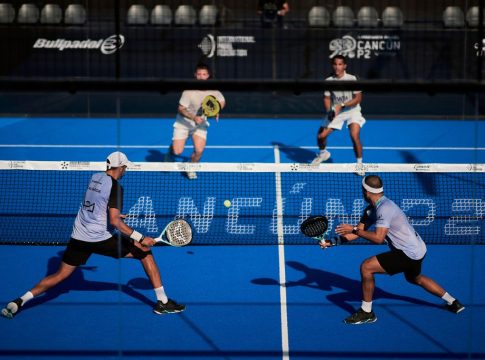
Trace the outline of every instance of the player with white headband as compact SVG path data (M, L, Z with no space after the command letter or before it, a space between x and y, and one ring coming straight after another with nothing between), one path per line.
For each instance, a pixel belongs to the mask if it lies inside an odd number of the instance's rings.
M384 188L380 176L370 175L363 178L362 183L363 198L370 204L365 210L357 226L349 224L341 224L336 227L336 233L349 241L362 238L376 244L387 243L391 250L366 259L361 265L361 277L363 293L363 301L360 309L343 321L348 324L360 324L374 322L378 319L372 310L372 300L375 287L374 274L387 274L391 275L403 273L408 282L420 286L430 293L441 298L446 302L445 306L448 310L457 314L466 308L458 300L453 297L432 279L421 273L422 263L426 254L426 245L420 236L409 222L405 213L391 200L384 196ZM324 241L319 244L324 249L327 245ZM369 230L370 225L375 225L374 230Z

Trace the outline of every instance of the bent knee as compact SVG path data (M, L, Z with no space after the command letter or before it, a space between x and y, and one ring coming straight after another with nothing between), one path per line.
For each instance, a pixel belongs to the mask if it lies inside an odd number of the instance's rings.
M422 283L422 279L421 275L417 275L405 274L405 278L407 282L411 283L411 284L420 286Z

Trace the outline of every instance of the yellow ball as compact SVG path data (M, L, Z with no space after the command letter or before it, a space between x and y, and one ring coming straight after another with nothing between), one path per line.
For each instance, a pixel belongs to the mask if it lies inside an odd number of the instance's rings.
M229 200L225 200L224 203L223 203L225 207L229 208L231 205L231 201Z

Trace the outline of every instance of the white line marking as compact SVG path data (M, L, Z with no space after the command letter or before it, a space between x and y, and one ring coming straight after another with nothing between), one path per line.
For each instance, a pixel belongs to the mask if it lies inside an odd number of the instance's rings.
M137 149L167 149L170 145L119 145L115 144L111 145L90 145L86 144L82 145L75 145L35 144L0 144L0 148L114 148ZM391 146L387 147L383 146L366 146L364 150L421 150L444 151L485 151L485 147L395 147ZM266 146L252 145L248 146L238 145L209 145L205 148L218 149L274 149L274 146ZM288 149L309 149L316 150L317 146L285 146L279 148ZM339 150L352 150L352 146L329 146L328 149ZM193 148L192 144L187 146L187 148Z
M280 292L280 306L281 326L282 348L282 360L289 360L289 341L288 328L287 305L286 291L285 252L284 243L283 220L283 203L281 185L281 172L275 172L276 207L277 211L277 223L278 245L279 270ZM274 156L276 165L280 163L280 158L279 145L274 145Z

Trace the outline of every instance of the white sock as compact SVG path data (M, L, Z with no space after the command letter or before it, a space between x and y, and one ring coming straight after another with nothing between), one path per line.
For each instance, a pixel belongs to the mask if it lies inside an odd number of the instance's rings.
M22 304L23 305L28 301L32 299L33 299L34 295L29 291L27 291L24 295L20 297L22 300L23 301Z
M164 287L162 286L158 288L155 288L154 291L155 291L157 300L162 301L162 303L166 304L168 302L168 298L166 294L165 295Z
M362 164L362 158L356 158L356 160L358 164Z
M449 304L447 305L451 305L455 300L455 298L451 296L451 295L446 292L445 293L441 298Z
M365 312L370 313L372 310L372 301L370 302L362 301L361 307Z
M328 152L327 151L326 149L320 149L320 154L324 154Z

